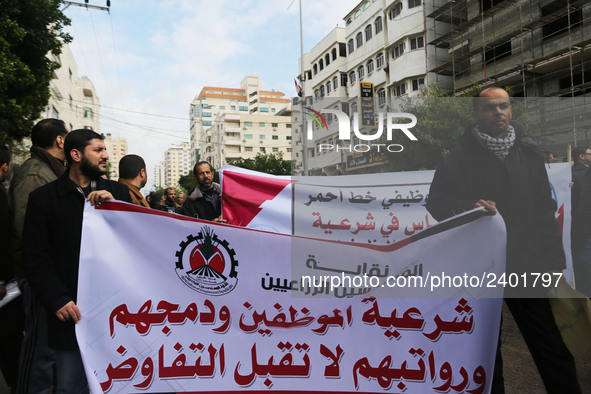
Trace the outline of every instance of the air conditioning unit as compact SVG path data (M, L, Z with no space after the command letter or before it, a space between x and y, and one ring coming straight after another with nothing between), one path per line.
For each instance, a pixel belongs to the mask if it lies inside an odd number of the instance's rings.
M246 142L246 139L242 139L242 142Z
M243 130L247 130L247 127L245 126L244 125Z
M273 131L277 131L277 127L273 127Z
M265 141L261 140L258 142L262 143Z

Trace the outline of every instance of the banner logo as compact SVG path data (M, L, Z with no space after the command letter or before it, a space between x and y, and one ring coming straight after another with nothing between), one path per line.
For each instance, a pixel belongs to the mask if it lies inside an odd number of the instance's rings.
M180 249L176 253L177 260L176 265L176 273L183 283L193 290L206 295L223 295L229 293L237 286L237 270L238 263L235 257L235 251L230 248L227 240L222 240L208 227L204 227L197 236L189 235L186 240L179 244Z

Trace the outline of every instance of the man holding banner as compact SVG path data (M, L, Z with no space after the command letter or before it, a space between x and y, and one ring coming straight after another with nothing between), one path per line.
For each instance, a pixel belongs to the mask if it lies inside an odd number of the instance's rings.
M477 207L484 207L495 214L497 209L505 221L507 232L507 274L516 274L525 279L526 275L561 272L565 265L565 258L560 234L555 217L556 205L552 197L543 158L532 141L524 135L524 127L511 119L512 113L509 95L504 89L493 87L482 90L474 99L472 118L477 124L467 130L459 146L444 158L436 172L430 189L427 209L438 221ZM574 359L564 343L553 317L548 299L524 279L520 288L505 292L506 302L517 323L535 362L547 391L551 393L581 393L576 375ZM492 393L504 393L500 345L497 352L492 389Z
M103 136L91 130L79 129L68 134L64 143L64 150L69 167L64 174L54 181L33 191L30 195L25 219L23 238L25 267L33 290L48 311L48 337L49 345L56 350L56 368L57 386L54 392L63 393L77 393L88 392L86 380L74 331L74 326L81 318L81 312L76 304L80 247L83 212L85 201L89 201L94 205L100 205L103 201L117 199L130 202L129 190L125 185L101 178L105 174L108 157Z

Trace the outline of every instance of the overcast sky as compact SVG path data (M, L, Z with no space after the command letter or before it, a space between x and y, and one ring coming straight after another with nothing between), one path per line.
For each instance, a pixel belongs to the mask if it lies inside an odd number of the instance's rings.
M74 37L71 48L77 63L79 76L87 75L94 84L101 103L101 132L128 139L128 153L140 154L146 160L150 180L143 192L147 193L152 186L154 165L163 160L164 151L173 144L189 140L189 104L204 86L238 87L246 74L258 75L263 83L263 89L283 91L287 98L295 95L294 78L297 74L300 54L299 0L274 0L111 0L111 13L74 6L67 7L65 13L73 22L66 30ZM308 51L336 26L344 26L343 17L360 2L349 0L303 0L304 52ZM105 6L105 0L90 0L90 4Z

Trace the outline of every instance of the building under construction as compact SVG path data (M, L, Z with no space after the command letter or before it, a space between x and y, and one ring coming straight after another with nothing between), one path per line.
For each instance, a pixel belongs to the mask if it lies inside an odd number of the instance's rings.
M431 52L427 54L428 69L432 78L441 80L440 87L453 95L473 85L509 87L513 96L525 98L526 105L531 97L553 97L556 99L534 100L526 106L531 116L530 129L546 149L557 151L560 156L566 156L568 145L590 145L591 128L591 3L586 0L425 0L426 29L427 39Z

